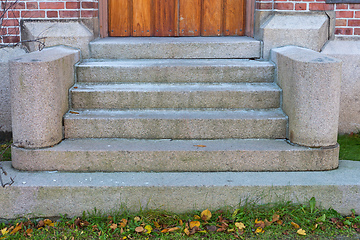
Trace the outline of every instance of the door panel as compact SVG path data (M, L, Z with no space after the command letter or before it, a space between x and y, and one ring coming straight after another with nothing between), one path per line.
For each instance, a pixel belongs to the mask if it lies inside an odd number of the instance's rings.
M109 35L112 36L231 36L244 34L245 4L245 0L109 0Z

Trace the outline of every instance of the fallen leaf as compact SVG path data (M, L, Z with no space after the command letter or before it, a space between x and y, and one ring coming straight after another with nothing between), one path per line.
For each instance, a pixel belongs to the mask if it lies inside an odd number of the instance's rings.
M7 234L9 231L6 227L2 229L1 228L1 232L3 236Z
M134 216L134 221L138 222L139 220L140 222L141 218L137 216L135 218Z
M299 229L301 227L299 225L293 222L291 222L291 224L294 228Z
M318 224L315 224L311 229L311 230L315 230L317 228Z
M259 227L255 230L255 233L263 233L266 232L262 229L264 228Z
M201 219L200 216L196 215L194 215L194 217L196 220L200 220Z
M199 147L206 147L206 145L194 145L192 146Z
M212 225L210 226L206 226L206 230L210 232L216 232L217 228L216 226Z
M22 223L17 223L16 226L10 233L12 235L16 233L22 229Z
M190 234L190 232L188 228L186 228L185 227L184 232L188 237Z
M241 230L245 228L246 226L241 222L236 222L235 225L239 230Z
M146 234L150 234L153 229L150 225L147 225L145 226Z
M27 232L25 232L28 237L31 237L33 232L33 229L30 228L25 231Z
M176 231L180 229L179 227L172 227L174 228L170 228L169 227L168 232L172 232Z
M160 224L159 223L154 221L155 222L153 222L155 227L159 229L161 228Z
M272 219L271 223L276 222L280 219L280 216L276 214L274 214L272 218Z
M74 89L77 89L79 87L75 86L74 85Z
M126 220L128 219L122 219L120 223L119 224L121 228L125 228L126 226L128 221Z
M37 225L36 228L40 228L45 226L45 224L43 220L40 220Z
M259 227L263 229L265 226L265 222L257 219L255 221L255 226L253 227L259 228Z
M191 230L192 228L196 227L200 227L200 222L198 221L191 221L189 225Z
M201 218L203 221L207 221L211 219L212 214L211 213L207 208L206 210L202 211L201 214Z
M279 220L275 222L279 225L282 225L283 223L283 221L281 220Z
M141 233L144 232L144 228L140 226L138 227L136 227L135 230L137 233Z
M326 220L326 216L324 213L322 216L316 219L316 222L325 222Z
M300 229L297 230L297 234L305 236L306 235L306 231L300 228Z
M182 226L183 224L183 222L180 218L179 223L179 225Z
M113 223L114 224L111 224L109 228L113 230L117 229L117 224Z
M79 112L71 111L69 111L69 113L74 114L79 114Z
M265 226L269 226L273 223L271 222L269 222L266 218L264 222L265 224Z

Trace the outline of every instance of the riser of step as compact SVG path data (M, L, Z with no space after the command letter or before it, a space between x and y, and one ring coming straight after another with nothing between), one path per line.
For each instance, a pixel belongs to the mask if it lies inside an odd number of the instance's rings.
M242 83L238 84L229 84L224 84L77 84L71 90L71 101L73 109L99 109L164 108L230 108L234 109L239 108L250 108L257 109L276 108L280 108L280 89L275 83L249 84Z
M113 38L104 38L90 42L91 58L130 59L178 58L240 58L244 59L253 58L260 58L261 42L248 37L226 37L222 38L216 37L178 37L180 38L169 37L161 38L163 37L121 38L111 37Z
M129 59L111 61L107 60L91 61L85 61L78 65L76 69L78 82L152 82L167 83L215 82L273 82L274 78L274 65L268 62L254 61L234 59L137 59L135 60Z
M167 171L286 171L327 170L337 168L338 161L335 153L339 150L338 146L326 149L319 148L313 149L305 147L289 145L285 140L247 139L201 140L171 140L167 139L157 140L110 139L67 139L52 148L30 150L13 147L13 154L15 159L24 161L16 161L12 164L19 169L35 170L82 171L154 171L158 172Z
M197 139L242 138L285 138L285 134L287 122L287 118L280 109L272 110L253 110L219 111L183 110L179 111L171 110L137 110L119 111L103 110L71 111L64 116L65 138L115 138L160 139L168 138L173 139Z

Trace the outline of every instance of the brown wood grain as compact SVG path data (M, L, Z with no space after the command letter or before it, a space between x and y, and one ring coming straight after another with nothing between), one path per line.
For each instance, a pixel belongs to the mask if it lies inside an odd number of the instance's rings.
M109 0L109 35L112 36L131 36L131 1L133 0Z
M220 36L222 33L222 23L223 9L222 4L223 0L203 0L202 8L201 29L201 35L204 36Z
M152 8L152 0L133 0L132 23L132 36L151 36L153 35L152 16L153 11Z
M229 36L240 35L244 35L244 19L245 1L243 0L224 0L224 35Z
M177 11L176 13L177 7L176 8L177 2L178 1L174 0L154 0L154 22L155 20L154 27L154 36L176 36L177 32Z
M201 0L180 0L179 5L179 36L200 36L201 29L200 21L201 23Z

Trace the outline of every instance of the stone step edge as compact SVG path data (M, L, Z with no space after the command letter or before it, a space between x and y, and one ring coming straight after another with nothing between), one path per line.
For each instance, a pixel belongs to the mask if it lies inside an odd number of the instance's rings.
M3 166L9 175L3 178L6 182L10 176L16 181L10 187L0 188L0 197L3 208L0 214L0 218L35 217L45 217L58 216L66 214L70 217L81 216L83 212L93 212L95 208L102 213L107 213L124 210L123 208L132 212L142 209L160 209L180 213L187 212L191 210L203 210L208 208L212 211L229 206L236 208L238 204L247 201L260 204L292 201L296 203L306 203L314 196L318 204L325 209L332 207L342 215L350 215L353 208L360 215L360 162L340 160L339 168L335 170L322 172L230 172L205 173L193 172L165 173L125 173L121 172L111 173L98 172L94 173L77 173L46 171L39 172L19 171L12 168L10 162L2 162Z
M291 145L284 139L229 139L207 140L173 140L169 139L149 140L107 138L101 139L65 139L59 144L49 148L37 149L12 148L13 166L21 170L30 170L35 171L39 170L84 171L122 171L129 172L146 171L165 172L170 171L174 172L191 171L210 172L217 171L303 171L330 170L338 167L339 145L327 148L311 148Z

